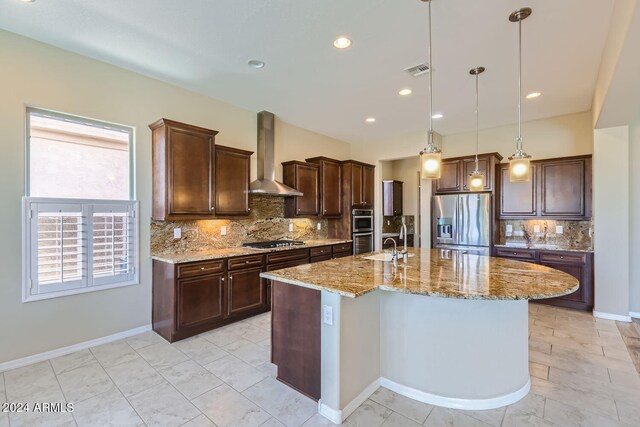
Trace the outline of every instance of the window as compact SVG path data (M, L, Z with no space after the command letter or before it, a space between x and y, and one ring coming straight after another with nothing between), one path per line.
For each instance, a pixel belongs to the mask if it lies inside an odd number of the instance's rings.
M27 109L27 182L23 210L24 280L23 301L31 301L133 284L137 283L138 239L137 203L133 199L132 184L133 180L132 155L133 129L126 127L35 109Z

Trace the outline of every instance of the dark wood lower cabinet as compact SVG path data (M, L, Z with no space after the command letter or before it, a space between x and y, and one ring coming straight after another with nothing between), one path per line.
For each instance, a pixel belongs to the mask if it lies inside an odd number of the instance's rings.
M154 331L170 342L175 342L230 323L271 310L272 282L259 277L263 271L272 271L351 255L351 243L346 243L310 248L285 250L261 254L177 264L169 263L157 260L153 260L153 285L152 322Z
M321 296L320 291L275 281L273 285L272 332L272 363L278 366L277 373L277 379L316 401L320 400L321 394Z
M589 311L593 309L594 303L594 284L593 253L585 252L569 252L522 249L496 248L495 255L499 257L538 264L559 270L571 275L579 280L580 285L578 290L570 294L555 298L535 300L535 302L563 307Z

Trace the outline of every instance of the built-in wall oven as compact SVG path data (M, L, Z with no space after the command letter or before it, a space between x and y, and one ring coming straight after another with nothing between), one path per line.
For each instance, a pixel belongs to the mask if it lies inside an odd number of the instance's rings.
M373 214L373 210L369 209L354 209L352 212L352 229L353 251L354 255L371 252L374 250L374 235L373 231L374 227Z

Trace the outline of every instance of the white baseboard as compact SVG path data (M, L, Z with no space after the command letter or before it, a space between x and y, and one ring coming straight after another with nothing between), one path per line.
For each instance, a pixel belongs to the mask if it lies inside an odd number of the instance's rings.
M370 384L355 398L350 402L341 410L337 410L326 405L325 405L320 401L318 405L318 412L324 417L328 419L335 424L341 424L345 420L380 387L381 378L378 378Z
M629 313L631 318L639 318L640 320L640 312L631 312Z
M594 317L610 320L626 322L631 322L631 316L620 315L616 314L601 312L595 311L594 309L593 313Z
M422 402L438 406L455 409L472 410L485 410L503 407L514 403L520 400L527 395L530 390L531 384L530 377L526 384L518 390L505 395L486 399L465 399L445 397L425 392L400 384L394 382L382 377L380 385L406 397Z
M99 338L64 347L6 362L0 363L0 372L22 367L57 357L65 355L81 350L126 338L146 332L151 330L151 324L147 325Z

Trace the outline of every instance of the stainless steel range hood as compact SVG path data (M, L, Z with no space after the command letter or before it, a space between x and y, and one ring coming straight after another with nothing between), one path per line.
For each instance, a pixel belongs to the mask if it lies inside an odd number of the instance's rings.
M302 196L302 193L286 185L275 180L275 157L274 148L275 142L274 138L275 132L275 118L274 114L266 111L263 111L258 114L258 122L257 171L258 179L251 183L249 192L253 194L257 194L279 196Z

